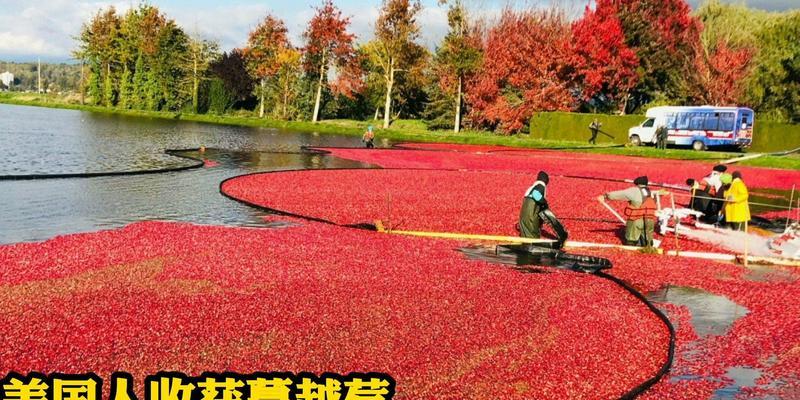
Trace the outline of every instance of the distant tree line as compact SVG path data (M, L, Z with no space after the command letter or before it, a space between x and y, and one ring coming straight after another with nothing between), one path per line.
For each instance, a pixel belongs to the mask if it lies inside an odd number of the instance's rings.
M42 83L42 90L55 93L63 92L76 91L79 86L80 76L80 66L74 64L60 63L42 63L41 75ZM0 61L0 73L7 71L14 75L14 81L10 88L4 87L0 88L18 91L38 91L38 85L37 62L20 63ZM1 81L0 86L4 86Z
M122 108L220 113L251 109L263 118L316 121L327 118L376 119L386 128L397 118L424 118L432 128L460 129L464 127L510 133L523 131L536 111L580 111L631 113L656 104L683 104L748 105L775 119L800 123L800 11L769 13L709 0L692 13L685 0L598 0L573 22L556 8L505 9L495 21L478 18L462 0L439 0L440 5L448 8L448 32L433 52L419 44L420 0L383 0L371 42L358 43L348 20L331 0L323 0L304 30L301 44L292 44L285 22L273 15L266 15L249 34L245 47L221 53L217 44L188 33L153 5L142 4L120 16L113 7L100 10L82 28L75 55L85 68L78 86L92 103Z

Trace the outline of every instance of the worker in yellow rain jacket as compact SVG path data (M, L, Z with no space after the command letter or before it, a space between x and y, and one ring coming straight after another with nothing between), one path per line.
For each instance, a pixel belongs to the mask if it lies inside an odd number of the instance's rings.
M749 196L748 189L743 181L741 172L737 171L730 175L730 186L725 192L725 206L724 211L726 221L733 230L745 231L746 222L750 221L751 217L749 206Z

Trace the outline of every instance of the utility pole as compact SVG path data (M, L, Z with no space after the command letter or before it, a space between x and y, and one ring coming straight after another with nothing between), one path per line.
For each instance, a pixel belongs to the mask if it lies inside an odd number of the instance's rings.
M41 72L41 60L42 59L38 58L37 70L38 82L38 92L39 94L43 93L42 89Z
M85 100L84 69L84 61L82 58L81 60L80 79L79 83L80 99L81 105L85 105Z

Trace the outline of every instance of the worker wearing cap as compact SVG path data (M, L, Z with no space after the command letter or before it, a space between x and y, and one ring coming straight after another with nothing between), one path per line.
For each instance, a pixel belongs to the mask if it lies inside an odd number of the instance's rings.
M746 224L751 218L748 200L749 196L748 190L742 179L742 174L736 170L733 174L724 176L725 180L729 183L729 187L724 191L725 201L724 213L726 221L732 229L740 231L745 231Z
M721 177L727 170L727 166L720 164L714 166L711 173L702 179L699 183L692 180L687 180L688 184L692 185L693 193L691 208L704 213L703 221L709 223L716 223L723 206L724 200Z
M600 200L628 201L628 205L625 211L626 219L625 242L629 245L648 247L652 246L655 227L657 205L648 186L649 182L647 176L641 176L636 178L633 182L635 186L622 190L610 192L600 196Z
M547 186L549 183L549 177L546 172L540 171L537 176L537 181L530 187L525 192L521 209L518 226L521 237L532 238L541 238L541 218L539 214L542 210L547 209L548 205L545 197Z
M727 169L727 165L719 164L713 167L712 172L701 180L701 184L708 189L709 194L713 197L719 192L722 185L720 178L722 174L726 173Z

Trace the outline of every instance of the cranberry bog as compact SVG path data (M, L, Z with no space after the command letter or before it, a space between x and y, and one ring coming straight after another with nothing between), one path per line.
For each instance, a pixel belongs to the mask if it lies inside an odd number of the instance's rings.
M379 165L384 169L301 170L250 174L226 180L219 187L223 195L278 214L271 219L293 222L280 228L239 228L154 221L138 222L116 230L61 236L47 241L0 246L1 371L82 373L90 371L107 378L114 371L126 371L139 378L162 370L198 374L205 371L384 372L397 382L397 398L423 399L615 398L638 395L642 398L713 398L734 387L736 397L800 397L800 271L791 267L770 267L756 271L740 265L613 249L585 249L581 253L609 259L614 265L608 273L643 294L684 287L729 300L743 309L723 329L707 332L697 327L698 310L681 302L655 302L675 327L673 358L670 328L641 299L621 285L597 275L545 267L516 268L468 258L457 249L470 245L467 241L398 236L369 230L379 224L401 230L513 235L522 195L541 169L550 172L549 204L574 241L619 243L622 227L595 199L599 194L628 186L623 180L647 174L653 182L675 185L706 174L710 164L482 146L408 145L393 149L323 149L338 157ZM800 176L798 172L741 167L746 182L753 188L790 189ZM720 251L709 244L668 236L663 243L667 249ZM744 384L730 371L744 368L758 375ZM661 379L643 393L631 392L654 377ZM658 373L671 360L667 376Z

